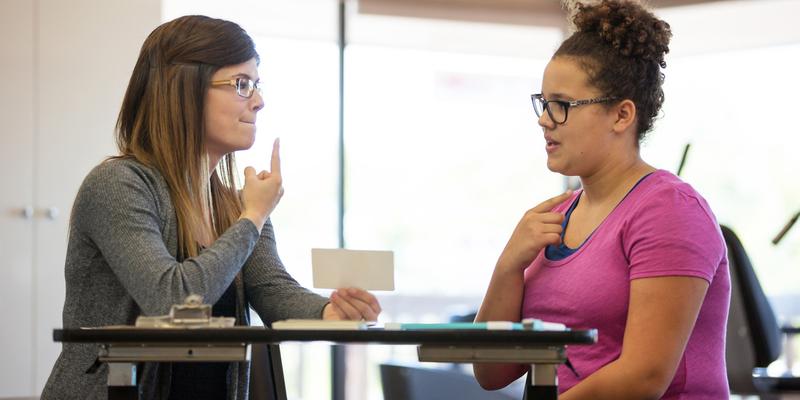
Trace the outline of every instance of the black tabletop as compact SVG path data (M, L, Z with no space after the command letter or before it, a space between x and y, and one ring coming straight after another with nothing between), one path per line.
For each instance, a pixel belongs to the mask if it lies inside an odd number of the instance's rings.
M206 328L194 329L144 329L128 327L55 329L53 333L54 341L74 343L163 343L266 343L323 341L341 343L408 345L455 345L500 346L504 347L532 345L541 346L559 346L567 344L591 344L597 341L597 330L545 331L503 330L388 330L371 328L367 330L272 330L261 327Z

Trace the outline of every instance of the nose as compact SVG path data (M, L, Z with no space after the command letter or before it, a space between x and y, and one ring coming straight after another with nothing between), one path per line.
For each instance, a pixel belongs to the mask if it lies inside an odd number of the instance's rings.
M555 129L556 125L550 117L548 112L545 110L543 110L542 115L538 118L537 122L540 127L550 129Z
M264 108L265 103L262 95L260 90L255 90L257 91L254 91L253 95L250 99L250 105L249 103L250 108L253 112L257 112Z

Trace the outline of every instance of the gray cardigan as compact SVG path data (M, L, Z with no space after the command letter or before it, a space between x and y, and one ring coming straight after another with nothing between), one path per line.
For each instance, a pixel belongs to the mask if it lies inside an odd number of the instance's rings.
M113 159L102 163L89 173L78 192L72 211L65 267L66 297L63 312L63 328L132 325L138 315L167 315L172 304L180 304L188 294L201 294L205 303L214 304L233 281L237 286L237 324L248 324L248 305L254 309L265 323L288 318L320 318L327 299L302 288L285 270L278 256L273 228L268 220L260 233L250 220L241 219L196 257L177 261L177 228L175 211L165 181L157 171L132 160ZM97 357L97 345L64 343L40 399L106 399L107 365L103 365L94 373L86 373ZM170 364L147 363L141 371L140 399L164 399L169 392ZM229 400L247 399L249 364L235 363L228 369Z

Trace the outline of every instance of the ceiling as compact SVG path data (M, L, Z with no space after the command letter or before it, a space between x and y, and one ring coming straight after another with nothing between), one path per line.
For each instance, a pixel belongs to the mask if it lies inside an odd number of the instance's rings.
M555 0L358 0L358 13L368 14L401 16L423 18L445 19L465 21L527 25L531 25L566 29L567 20L565 11L561 1ZM649 7L662 8L702 4L716 2L721 0L650 0L645 2ZM565 3L574 3L576 0L566 0Z

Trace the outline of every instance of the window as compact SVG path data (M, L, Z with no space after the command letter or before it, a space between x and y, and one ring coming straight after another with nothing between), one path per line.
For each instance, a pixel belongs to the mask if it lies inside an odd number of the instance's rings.
M763 288L780 322L800 324L800 228L796 225L777 246L770 241L800 208L800 189L795 174L798 169L797 152L800 142L794 119L794 96L800 89L792 66L800 62L800 32L792 28L791 16L800 12L800 4L788 1L770 2L729 2L664 10L660 12L670 23L676 36L667 60L664 114L651 138L643 148L643 155L663 168L674 170L685 142L693 144L682 176L710 202L720 223L731 227L742 240ZM800 341L794 339L788 352L800 353ZM783 372L784 360L778 360L770 368L775 367L775 373ZM796 361L793 367L796 375L800 366Z
M708 200L720 223L731 227L740 237L757 272L759 279L779 318L785 321L800 320L800 227L796 227L775 247L771 241L793 214L800 211L800 187L795 176L798 166L796 151L800 146L800 139L793 118L795 112L794 97L800 90L800 83L792 66L800 63L800 32L791 31L788 17L800 11L800 3L778 1L774 2L730 2L662 10L660 14L671 24L675 36L667 62L663 115L651 137L643 147L643 156L659 167L674 171L678 165L685 142L692 145L682 176ZM759 20L758 28L745 22Z
M338 50L334 42L256 36L255 40L262 60L259 68L266 107L260 113L257 122L257 138L253 148L237 154L237 162L241 172L246 165L254 165L258 170L268 169L273 140L278 135L281 140L281 157L285 194L271 217L275 230L280 256L289 273L305 287L312 288L310 247L334 248L338 246L338 103ZM280 345L288 398L294 399L323 399L330 397L330 346L322 343L301 344L290 343Z
M357 249L389 249L395 252L396 291L381 296L385 320L408 322L446 321L451 315L474 312L478 307L500 252L524 212L563 190L564 179L546 169L543 136L530 102L530 94L539 89L543 69L561 36L560 30L367 15L357 14L348 21L352 40L346 50L345 107L346 195L345 234L347 247ZM369 360L365 363L354 355L347 361L362 366L366 375L348 374L348 398L381 399L378 364L387 361L416 362L415 348L370 346L356 350Z

